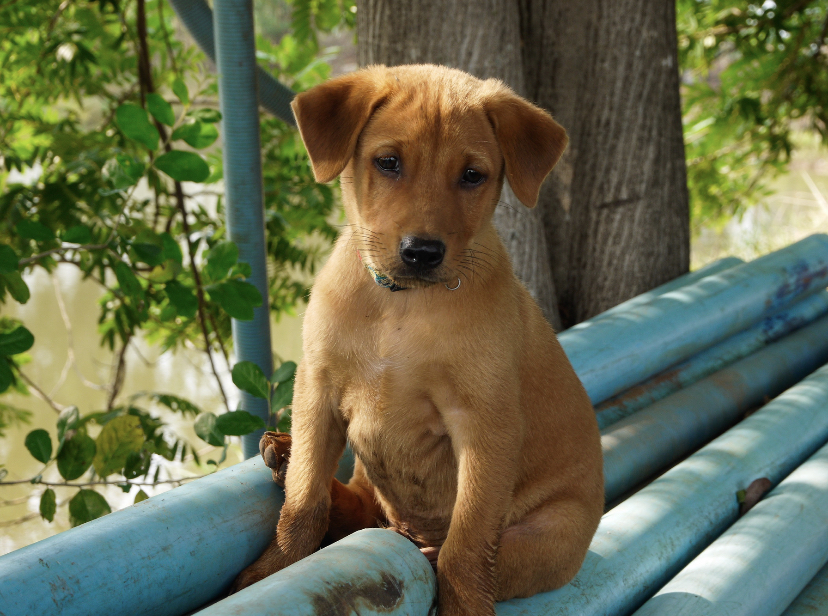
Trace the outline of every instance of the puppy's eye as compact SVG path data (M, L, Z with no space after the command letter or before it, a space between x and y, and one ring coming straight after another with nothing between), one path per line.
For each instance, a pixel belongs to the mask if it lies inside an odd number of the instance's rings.
M464 184L474 186L481 184L486 178L483 174L474 169L468 168L470 169L466 169L460 181Z
M375 163L379 170L387 173L396 174L400 173L400 162L398 157L394 156L383 156L375 159Z

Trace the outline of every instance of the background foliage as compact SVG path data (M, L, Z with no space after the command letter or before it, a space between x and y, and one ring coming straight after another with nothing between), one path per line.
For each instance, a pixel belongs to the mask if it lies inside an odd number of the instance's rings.
M791 136L794 131L814 131L828 145L828 0L768 0L762 3L746 3L729 0L677 0L680 63L683 73L682 97L684 110L685 138L693 229L697 231L704 225L719 224L740 213L766 193L766 182L789 163L793 147Z
M249 320L264 298L245 279L250 270L227 237L221 194L222 165L215 78L202 53L179 37L173 13L164 0L10 1L0 6L0 245L0 302L27 302L30 294L23 275L39 268L53 273L58 266L76 268L101 287L99 326L100 342L115 352L116 360L105 408L64 407L49 399L56 413L57 443L41 428L27 435L25 447L45 468L55 465L63 482L78 488L67 504L73 526L110 512L109 503L94 487L115 483L128 489L158 483L166 461L198 460L197 448L145 407L151 401L189 419L201 440L226 450L228 439L263 427L260 419L227 406L222 413L203 412L196 403L165 392L122 392L129 344L140 336L168 352L186 345L203 349L220 385L216 363L231 364L230 317ZM262 114L262 134L270 308L277 316L293 307L307 292L307 284L335 230L330 223L335 203L334 189L314 182L298 133L277 119ZM263 65L298 91L328 78L329 68L320 53L316 34L353 21L352 5L335 2L298 2L292 6L292 33L256 41ZM35 340L25 325L4 317L0 322L0 391L42 392L23 369ZM288 429L294 362L285 362L269 380L252 363L233 366L233 382L257 396L273 399L272 424ZM41 472L28 480L41 495L40 515L51 522L57 506L54 490ZM27 420L27 412L4 403L0 408L0 437L8 424ZM214 211L194 198L207 193L219 197ZM141 489L135 501L147 497Z
M200 439L223 450L213 466L223 463L229 438L259 428L256 418L226 406L221 412L203 411L196 402L165 392L124 392L128 347L139 337L167 352L186 346L203 351L221 388L217 365L231 366L230 317L248 318L263 299L244 279L250 270L227 237L223 211L220 121L213 68L181 32L166 0L0 0L0 303L29 301L30 294L24 276L38 269L75 268L100 287L99 341L116 353L104 408L65 407L45 397L55 412L57 441L41 428L30 431L24 445L44 469L24 481L4 481L5 471L0 465L0 484L31 482L43 519L51 522L59 505L53 486L73 490L67 503L73 526L111 511L99 486L144 487L171 480L167 462L198 459L199 443L190 443L148 407L158 405L188 419ZM736 216L763 193L766 180L789 161L794 130L812 130L828 141L828 0L787 0L747 4L730 0L676 0L689 184L694 230ZM307 293L307 285L334 234L335 188L314 184L299 135L276 118L261 116L271 310L276 316L290 310ZM264 68L298 91L328 78L331 53L320 48L319 33L354 26L354 0L293 0L289 2L258 2L258 57ZM0 438L9 426L28 421L28 413L4 401L3 392L44 393L25 373L37 342L23 323L0 316ZM250 363L232 366L235 385L271 402L271 424L289 431L294 363L287 360L270 378ZM45 481L44 470L55 466L62 481ZM203 196L215 197L215 208L204 206ZM148 497L141 488L135 501Z

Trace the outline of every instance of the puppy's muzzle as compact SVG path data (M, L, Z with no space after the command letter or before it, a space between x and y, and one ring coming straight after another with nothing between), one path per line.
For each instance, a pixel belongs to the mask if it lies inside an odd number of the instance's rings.
M445 244L439 240L424 239L413 236L409 236L402 239L399 250L401 261L418 273L423 273L437 268L442 262L445 254L446 248Z

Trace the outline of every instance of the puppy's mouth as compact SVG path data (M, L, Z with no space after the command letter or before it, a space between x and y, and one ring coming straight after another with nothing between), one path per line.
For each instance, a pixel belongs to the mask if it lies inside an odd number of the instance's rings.
M388 276L400 285L409 288L421 288L447 282L449 279L446 274L445 268L441 267L424 271L414 268L403 263L399 263L388 272Z

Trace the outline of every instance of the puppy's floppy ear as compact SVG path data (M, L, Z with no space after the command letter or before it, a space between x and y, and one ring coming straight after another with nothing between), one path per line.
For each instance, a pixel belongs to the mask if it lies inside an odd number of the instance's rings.
M541 184L560 158L568 143L566 131L547 112L523 99L506 87L501 85L486 102L486 110L505 160L506 177L514 193L523 204L531 208L536 205Z
M359 135L373 112L383 101L389 90L384 67L373 67L334 79L297 95L291 104L303 140L307 149L316 181L322 183L331 181L339 175L353 155Z

